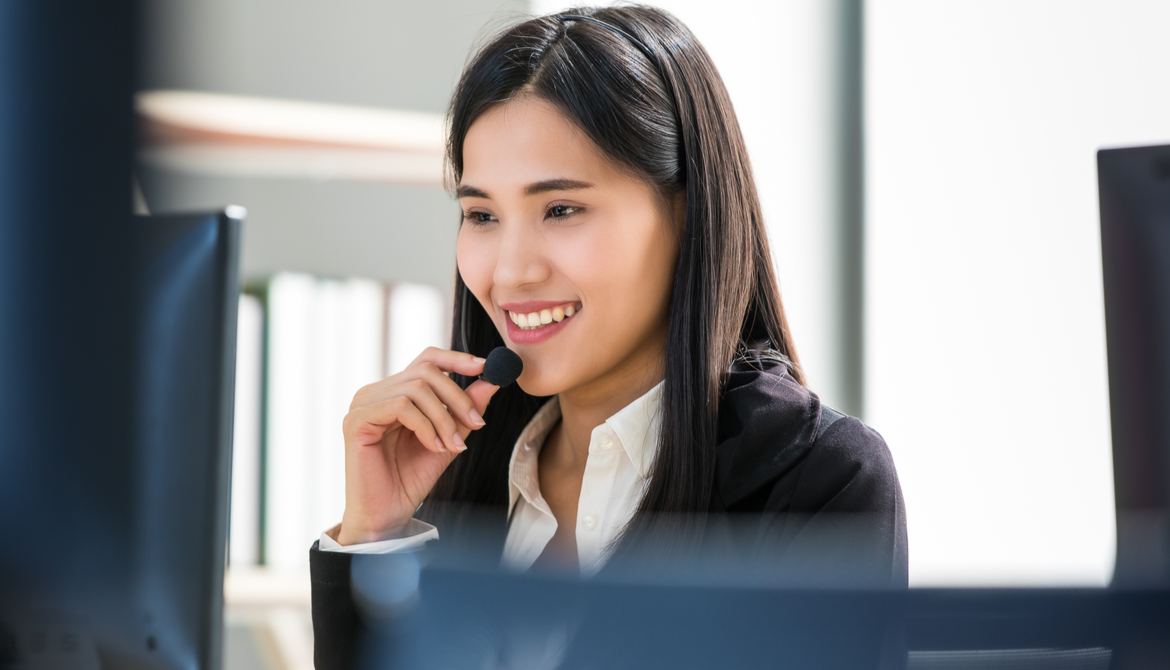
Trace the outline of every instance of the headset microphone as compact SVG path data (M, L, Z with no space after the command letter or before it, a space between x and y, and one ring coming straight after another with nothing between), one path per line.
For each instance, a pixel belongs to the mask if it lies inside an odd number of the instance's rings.
M523 361L516 353L505 347L501 346L493 349L487 357L482 374L480 378L496 386L503 387L510 385L519 377L523 369Z

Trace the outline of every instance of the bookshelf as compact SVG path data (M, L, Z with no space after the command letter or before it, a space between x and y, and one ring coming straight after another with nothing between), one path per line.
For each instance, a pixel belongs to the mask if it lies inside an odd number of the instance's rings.
M150 166L183 173L231 177L264 177L320 181L337 180L434 186L443 184L444 122L441 114L189 91L157 90L138 94L135 105L141 131L140 158Z

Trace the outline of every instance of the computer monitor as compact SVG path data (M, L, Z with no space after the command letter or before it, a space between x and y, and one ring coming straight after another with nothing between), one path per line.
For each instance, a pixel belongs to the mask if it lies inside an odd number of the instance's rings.
M1098 166L1104 288L1117 521L1117 556L1114 585L1170 585L1170 145L1103 150L1098 153Z
M143 614L153 622L154 650L147 640L148 654L168 659L158 667L217 668L221 657L223 573L225 566L234 398L236 323L240 288L238 265L242 208L232 206L222 213L137 217L135 223L142 242L141 327L138 410L140 489L138 553Z
M131 307L135 369L133 389L109 404L131 415L135 436L124 445L78 433L76 444L36 445L1 464L0 484L12 484L4 500L21 508L24 520L12 526L37 535L39 540L6 552L0 597L0 666L134 669L217 669L221 663L222 608L232 432L236 323L239 289L238 264L242 207L221 212L132 218L134 267ZM88 448L104 450L98 467L72 467L73 455ZM104 389L100 378L86 389L74 389L71 397L117 392ZM77 322L74 337L84 338L86 324ZM4 537L6 544L19 544L25 537Z
M432 555L355 555L352 565L352 586L364 633L354 664L360 669L535 668L581 669L834 668L853 670L1045 670L1054 669L1094 670L1165 667L1170 644L1170 590L1055 588L1029 589L871 589L779 586L738 570L651 573L599 575L588 580L552 573L517 573L434 562Z

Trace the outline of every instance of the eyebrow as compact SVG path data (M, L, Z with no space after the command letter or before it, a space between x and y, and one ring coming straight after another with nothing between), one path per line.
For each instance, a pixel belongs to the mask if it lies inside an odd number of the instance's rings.
M525 195L529 196L552 191L563 191L578 190L592 188L593 184L586 182L569 179L553 179L534 183L527 186L524 191Z
M551 179L530 184L524 188L524 195L530 196L552 191L566 191L587 189L595 186L591 183L570 179ZM491 199L486 191L472 185L460 185L456 192L458 198L469 197Z

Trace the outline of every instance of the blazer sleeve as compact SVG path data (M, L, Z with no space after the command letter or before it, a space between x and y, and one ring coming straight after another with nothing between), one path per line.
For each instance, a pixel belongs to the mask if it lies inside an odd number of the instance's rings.
M314 635L314 662L316 670L347 670L354 666L357 642L361 634L362 622L353 599L351 588L351 562L353 554L319 550L319 542L315 542L310 551L311 606Z
M891 453L880 435L855 418L846 417L835 422L816 440L793 477L783 478L771 495L774 514L764 533L764 541L780 551L784 566L814 581L858 587L903 587L907 586L908 558L905 506Z

